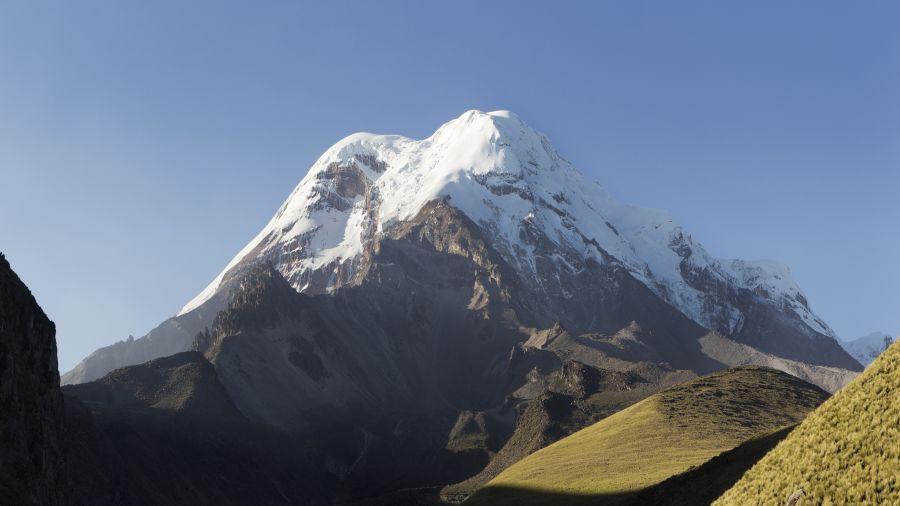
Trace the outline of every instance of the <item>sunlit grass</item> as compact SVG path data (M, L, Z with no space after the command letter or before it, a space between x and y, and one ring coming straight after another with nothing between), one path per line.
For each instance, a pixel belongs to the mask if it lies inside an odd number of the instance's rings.
M703 462L736 444L734 438L720 437L699 439L680 431L672 431L655 398L651 398L606 420L600 422L537 452L492 480L491 485L522 486L542 490L575 494L604 494L641 489Z
M471 504L505 504L522 503L523 497L490 493L491 488L509 490L520 489L572 496L616 496L643 489L700 464L754 436L797 422L828 396L825 392L786 374L761 368L740 368L716 374L666 390L534 453L506 470L489 483L486 489L472 497Z
M810 415L803 423L759 462L731 489L714 503L721 506L740 505L783 505L791 494L802 489L806 496L802 504L900 504L900 347L895 343L864 371L861 375Z

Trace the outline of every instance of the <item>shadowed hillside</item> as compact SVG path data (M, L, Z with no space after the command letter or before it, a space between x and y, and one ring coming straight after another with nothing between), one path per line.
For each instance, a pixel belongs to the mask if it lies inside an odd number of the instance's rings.
M322 469L323 465L315 448L289 436L249 421L236 408L218 378L212 365L198 352L186 352L117 370L96 381L63 388L67 410L67 443L75 496L80 504L103 505L128 505L193 504L197 505L260 504L328 504L338 488Z

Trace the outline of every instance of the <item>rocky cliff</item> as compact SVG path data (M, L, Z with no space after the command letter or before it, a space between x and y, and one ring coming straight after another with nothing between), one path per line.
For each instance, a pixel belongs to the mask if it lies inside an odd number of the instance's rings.
M66 489L68 479L64 449L64 403L59 384L54 323L48 319L25 284L17 276L4 256L0 253L0 504L32 504L51 505L67 503Z

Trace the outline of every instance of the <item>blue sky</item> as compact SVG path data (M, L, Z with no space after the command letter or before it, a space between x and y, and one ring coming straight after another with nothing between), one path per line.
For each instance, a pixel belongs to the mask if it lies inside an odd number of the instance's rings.
M467 109L510 109L550 137L561 153L624 202L667 209L715 256L776 259L788 263L815 309L841 336L852 337L876 330L900 333L900 207L900 2L321 2L0 2L0 247L57 324L60 367L64 372L93 349L126 337L143 335L199 292L265 223L318 156L334 142L355 130L423 137Z

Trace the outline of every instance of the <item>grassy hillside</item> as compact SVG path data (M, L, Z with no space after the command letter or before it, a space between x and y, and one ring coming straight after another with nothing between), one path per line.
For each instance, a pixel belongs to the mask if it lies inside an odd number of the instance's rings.
M673 506L707 506L737 482L743 474L790 433L797 425L792 425L751 439L734 448L711 459L698 467L694 467L683 473L672 477L633 496L633 500L625 501L630 506L660 505Z
M805 498L799 504L900 504L900 390L900 345L894 344L869 366L861 375L810 415L794 432L761 460L732 488L716 501L716 505L783 505L792 494L802 489Z
M826 399L828 394L819 388L779 371L757 367L742 367L718 373L667 389L535 453L508 468L469 499L465 504L518 504L576 504L604 499L611 503L626 502L644 489L701 464L749 439L798 422Z

